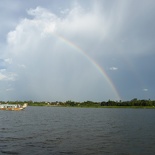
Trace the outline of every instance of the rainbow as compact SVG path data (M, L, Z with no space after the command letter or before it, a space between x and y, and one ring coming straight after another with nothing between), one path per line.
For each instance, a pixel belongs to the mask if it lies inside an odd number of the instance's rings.
M64 43L68 45L69 46L74 49L85 57L98 71L105 79L108 83L112 90L116 98L116 100L121 100L121 98L115 86L110 78L102 67L95 61L81 48L77 45L66 38L65 39L62 35L56 34L53 35Z

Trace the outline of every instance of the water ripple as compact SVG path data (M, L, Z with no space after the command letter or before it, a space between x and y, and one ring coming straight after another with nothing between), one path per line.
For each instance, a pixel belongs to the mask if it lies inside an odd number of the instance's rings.
M40 155L44 154L49 155L53 154L56 155L64 154L83 155L102 155L102 154L106 155L110 154L119 155L140 155L138 154L144 155L146 154L153 155L155 154L155 150L154 146L155 142L155 120L154 122L155 115L154 111L143 110L115 109L73 108L28 107L23 113L2 112L0 119L1 124L0 131L0 154L13 154L20 154L24 155L31 154L36 155Z

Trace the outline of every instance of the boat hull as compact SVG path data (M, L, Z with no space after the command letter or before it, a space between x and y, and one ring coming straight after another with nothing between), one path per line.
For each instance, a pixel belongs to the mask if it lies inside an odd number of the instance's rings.
M14 111L18 111L23 110L27 107L27 103L26 102L23 106L18 104L19 105L7 104L0 104L0 110Z
M25 109L23 108L0 108L0 110L4 110L13 111L19 111Z

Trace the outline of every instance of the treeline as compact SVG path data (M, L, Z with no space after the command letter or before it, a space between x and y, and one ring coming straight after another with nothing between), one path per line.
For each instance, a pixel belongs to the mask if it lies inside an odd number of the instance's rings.
M3 102L5 101L0 101L1 104L19 104L23 105L24 103L28 103L29 106L63 106L80 107L111 107L109 106L113 107L115 106L119 107L122 106L127 107L131 106L136 107L148 107L146 106L151 107L155 107L155 100L139 100L136 98L133 99L129 101L113 101L111 100L99 102L89 101L79 102L71 101L71 100L64 102L57 101L53 102L46 102L44 101L40 102L36 102L29 100L31 101L11 101Z
M112 101L110 100L106 102L102 101L104 102L101 102L101 106L155 106L155 100L139 100L135 98L135 99L130 100L132 101L121 101L121 99L118 103L118 101Z

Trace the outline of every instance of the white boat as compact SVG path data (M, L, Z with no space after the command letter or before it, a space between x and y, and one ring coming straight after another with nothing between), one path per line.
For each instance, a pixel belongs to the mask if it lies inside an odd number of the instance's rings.
M28 104L26 103L23 104L25 105L15 104L0 104L0 110L7 110L14 111L18 111L22 110L26 108Z

